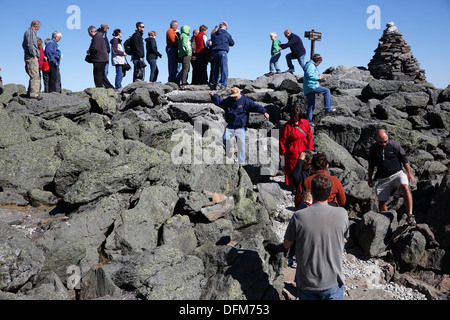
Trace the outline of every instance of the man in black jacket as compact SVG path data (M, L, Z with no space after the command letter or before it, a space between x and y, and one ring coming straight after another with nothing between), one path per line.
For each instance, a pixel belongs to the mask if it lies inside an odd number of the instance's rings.
M416 224L413 215L413 201L411 192L409 187L409 183L413 184L415 180L410 168L409 162L403 149L396 141L390 139L385 129L378 129L375 135L376 142L370 147L368 160L369 164L368 175L368 184L371 188L374 186L372 178L375 166L377 170L374 180L378 180L376 187L376 192L379 202L379 211L387 211L386 203L389 199L391 191L399 188L403 194L405 207L408 212L407 223L412 226ZM402 164L406 171L406 175L402 169Z
M143 59L145 57L145 53L143 35L145 28L144 22L136 22L136 29L135 33L131 37L132 58L131 59L134 65L133 82L137 80L144 80L145 70L146 65Z
M282 50L287 48L291 48L291 53L287 54L286 57L287 64L289 69L285 72L295 73L295 68L292 62L293 59L299 60L298 61L303 70L305 66L305 57L306 51L303 45L302 41L298 35L294 34L288 29L284 33L285 37L288 39L288 43L280 45Z
M103 36L97 30L94 26L89 26L88 31L89 35L92 37L91 44L87 53L89 54L92 60L93 65L93 69L94 81L96 87L115 88L109 81L105 74L105 65L109 62L109 57Z

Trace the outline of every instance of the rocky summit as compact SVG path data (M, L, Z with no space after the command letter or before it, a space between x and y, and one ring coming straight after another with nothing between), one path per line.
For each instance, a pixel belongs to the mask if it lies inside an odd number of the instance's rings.
M251 114L248 132L249 166L239 166L223 154L222 135L225 124L222 110L211 103L207 86L185 86L182 91L174 84L136 82L118 91L90 87L84 91L43 94L41 101L27 99L23 85L6 84L0 98L3 107L0 112L0 299L144 299L153 300L286 299L295 298L294 284L288 281L290 269L285 267L285 255L280 246L285 225L293 213L293 194L284 184L283 167L284 159L278 155L278 132L288 119L290 105L298 103L306 110L306 100L303 94L303 77L287 73L249 79L229 79L229 85L239 87L242 93L269 109L269 121L259 114ZM380 285L405 287L418 292L427 299L448 299L450 292L449 274L450 270L450 174L448 167L450 152L450 86L441 90L426 82L377 79L366 68L338 66L325 70L322 85L331 89L336 115L324 115L322 97L318 97L315 113L314 142L316 151L325 153L330 162L329 172L339 178L345 189L352 233L346 244L346 299L397 299L381 290ZM398 193L392 195L388 212L378 212L374 192L367 184L368 150L377 128L385 128L405 149L417 182L413 189L414 211L417 227L406 227L402 196ZM230 94L226 88L216 92L223 98Z

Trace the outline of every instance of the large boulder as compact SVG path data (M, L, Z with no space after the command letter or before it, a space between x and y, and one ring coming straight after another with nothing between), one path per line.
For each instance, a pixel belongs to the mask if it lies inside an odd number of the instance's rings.
M392 232L398 228L397 219L397 215L395 211L392 210L387 212L379 212L371 211L363 215L359 223L355 227L355 236L366 257L376 257L384 253L389 245Z
M110 275L116 285L129 291L134 291L139 298L147 300L198 300L201 296L202 290L206 283L204 276L204 266L202 260L195 256L185 254L179 250L166 245L157 247L153 250L137 255L126 256L116 261L121 265Z
M16 291L22 287L27 282L39 274L44 265L45 259L44 253L31 242L22 232L15 229L4 222L0 220L0 290L5 291Z

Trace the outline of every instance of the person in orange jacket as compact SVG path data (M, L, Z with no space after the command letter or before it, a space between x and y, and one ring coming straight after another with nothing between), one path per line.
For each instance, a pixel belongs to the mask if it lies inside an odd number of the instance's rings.
M313 170L308 178L306 178L304 182L305 190L311 190L311 182L314 177L318 174L322 174L327 176L331 178L332 182L332 189L330 194L328 198L328 203L333 206L342 207L346 204L346 197L344 189L341 183L337 177L329 175L327 171L329 165L328 161L326 157L323 153L318 153L313 156L312 160L312 164ZM302 191L300 187L297 193L295 201L297 207L297 199L300 199Z
M291 116L289 121L283 126L280 138L280 155L284 155L285 163L285 185L292 185L296 188L299 187L294 185L292 173L301 153L306 150L314 150L313 140L313 136L310 125L308 120L304 119L304 115L299 105L294 105L291 109Z

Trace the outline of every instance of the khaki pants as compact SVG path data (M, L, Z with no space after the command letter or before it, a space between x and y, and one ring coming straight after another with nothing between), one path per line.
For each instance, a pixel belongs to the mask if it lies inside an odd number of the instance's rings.
M37 97L39 94L40 89L40 85L41 79L40 81L39 64L38 57L33 57L25 60L26 65L26 69L29 76L30 77L28 89L28 95L31 97Z

